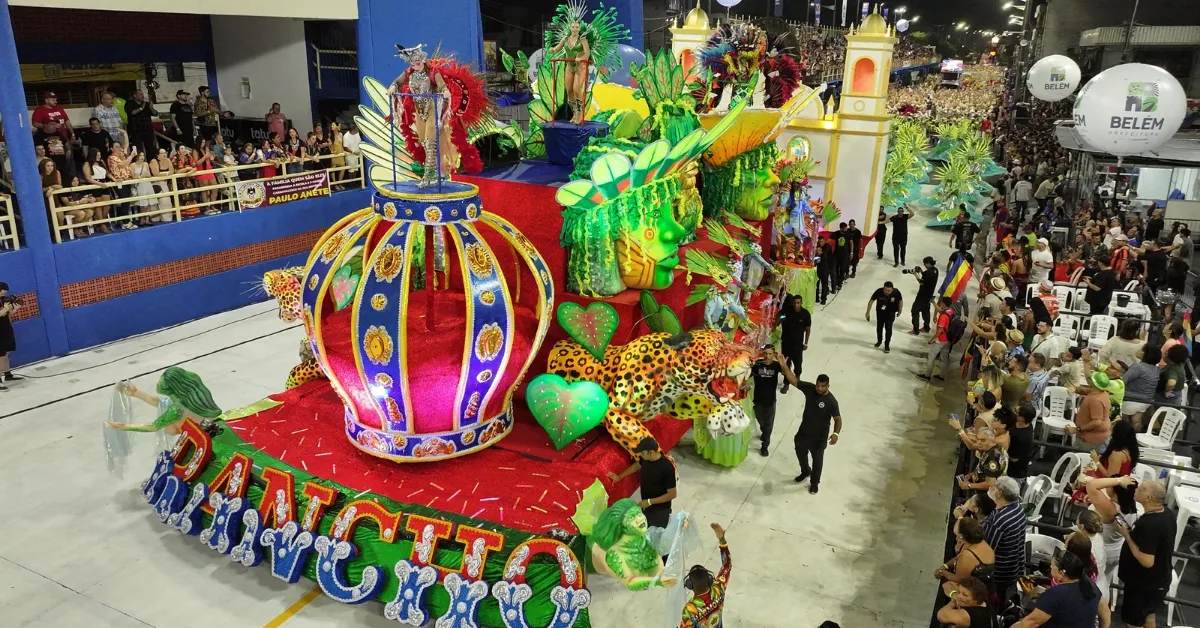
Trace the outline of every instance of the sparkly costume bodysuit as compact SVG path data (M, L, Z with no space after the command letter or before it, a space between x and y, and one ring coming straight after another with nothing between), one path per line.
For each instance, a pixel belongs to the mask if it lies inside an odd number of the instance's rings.
M413 94L432 94L432 82L426 65L426 70L413 70L409 78L409 91ZM426 120L429 114L431 101L431 97L419 97L414 99L414 108L416 116L421 120Z

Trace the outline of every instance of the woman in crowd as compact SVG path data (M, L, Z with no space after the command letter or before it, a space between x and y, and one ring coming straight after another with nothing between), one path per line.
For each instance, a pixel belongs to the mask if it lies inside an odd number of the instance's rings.
M196 160L190 148L181 144L176 147L176 152L173 164L176 175L190 175L196 173ZM180 205L185 207L196 204L194 195L190 193L186 194L182 190L190 190L196 187L194 177L179 177L175 179L179 191ZM184 215L193 216L199 213L198 209L192 207L182 211Z
M1031 402L1022 403L1015 414L1013 421L1005 426L1008 438L1007 452L1009 457L1008 470L1008 476L1018 480L1023 489L1028 475L1028 467L1034 452L1034 430L1032 426L1037 414L1035 407Z
M1184 343L1186 339L1184 326L1178 322L1170 326L1167 330L1167 337L1162 346L1161 350L1164 355L1174 346L1179 345ZM1165 362L1160 362L1159 367L1166 367Z
M1051 562L1051 574L1054 585L1039 596L1034 610L1014 626L1014 628L1036 628L1040 626L1059 628L1109 628L1111 619L1109 609L1097 586L1086 577L1087 564L1073 552L1064 552Z
M260 171L261 178L269 179L275 177L280 172L277 166L278 160L283 156L276 149L273 143L269 140L264 140L256 151L255 156L263 165Z
M86 184L100 186L107 192L111 184L111 180L99 150L92 147L88 152L88 157L82 168ZM95 220L108 220L111 206L107 204L96 208ZM95 230L105 233L111 233L111 228L108 223L102 223ZM98 197L106 202L114 197L110 192Z
M950 594L950 601L938 611L936 619L943 625L964 628L991 628L995 625L994 618L994 611L988 604L990 598L989 587L978 579L968 577L954 587Z
M243 166L253 166L260 163L255 147L252 143L246 142L238 156L238 161L239 165L245 168L238 170L239 179L244 181L248 180L252 180L260 178L260 168L256 167L245 167Z
M1122 420L1113 422L1111 436L1103 454L1099 454L1094 449L1091 453L1092 462L1082 475L1094 478L1119 477L1129 475L1140 458L1140 450L1136 438L1136 429L1127 421ZM1072 495L1071 502L1082 502L1086 496L1085 487L1081 486ZM1082 478L1080 484L1087 483Z
M1158 365L1161 361L1162 353L1158 347L1148 346L1144 349L1141 360L1131 365L1121 377L1125 384L1125 398L1121 408L1121 414L1130 420L1135 429L1140 429L1142 416L1154 399L1159 384L1160 370Z
M320 144L317 135L311 131L306 137L306 143L304 147L305 161L303 167L303 171L314 171L321 170L324 166L323 162L319 159L321 152Z
M1105 576L1106 566L1106 558L1102 533L1103 527L1099 514L1092 510L1082 510L1077 517L1074 531L1067 538L1083 538L1087 540L1090 551L1090 561L1094 569L1091 579L1096 583L1102 594L1108 595L1108 582Z
M136 223L140 226L150 226L151 218L145 215L151 208L156 206L156 199L150 198L154 193L154 186L148 180L152 175L144 154L139 152L133 155L133 160L130 166L131 173L131 179L135 181L131 186L131 195L135 200L131 201L134 214L139 216Z
M1101 535L1104 548L1105 582L1114 582L1124 539L1118 527L1117 516L1121 517L1126 525L1132 528L1138 516L1137 505L1134 499L1135 489L1135 480L1130 476L1099 478L1084 477L1087 499L1094 511L1099 515L1101 522Z
M106 201L110 198L106 195L96 196L91 192L69 191L59 196L61 207L71 207L94 204L99 201ZM96 210L94 207L86 209L73 209L63 213L72 216L75 224L92 220ZM73 230L76 237L83 237L87 235L84 228L77 228ZM71 179L69 189L81 186L80 180L76 177Z
M1140 338L1141 330L1141 323L1134 320L1124 320L1119 323L1116 336L1108 340L1100 349L1098 358L1100 364L1110 364L1116 361L1132 364L1140 360L1140 354L1145 345L1144 340Z
M166 149L159 149L157 155L149 164L151 175L155 177L168 177L174 173L174 167ZM167 194L172 191L171 179L159 181L154 184L157 192ZM160 211L173 209L173 204L170 196L163 196L158 199L158 207ZM171 222L175 216L170 213L164 213L159 216L160 222Z
M123 145L114 144L112 151L108 158L108 174L114 184L111 188L115 199L122 199L131 197L131 186L118 184L130 181L132 177L132 155L126 155ZM119 217L130 215L130 205L126 201L116 206L115 215ZM128 230L137 228L137 224L130 220L126 220L121 223L121 228Z
M305 142L300 137L297 130L293 127L288 129L287 134L287 138L283 146L283 151L287 158L287 162L285 168L286 174L295 174L304 171L304 160L306 156Z
M329 161L329 168L343 168L346 163L344 155L343 135L339 123L335 121L330 123L330 153L333 155ZM330 179L331 185L336 182L340 181L343 177L344 171L340 170L331 170L330 175Z
M1186 370L1184 364L1189 358L1188 348L1180 343L1170 348L1165 355L1166 366L1161 370L1157 394L1169 402L1180 403L1187 401L1180 398L1179 391L1187 385Z
M203 214L208 215L216 215L221 212L216 205L210 204L217 200L216 178L212 171L215 167L219 167L216 155L213 151L211 142L206 139L201 139L197 151L198 158L195 163L196 173L194 180L199 191L199 201L204 207Z
M972 577L990 585L995 565L995 553L985 540L982 523L971 517L958 518L954 525L954 531L956 542L956 557L934 570L934 577L945 582L944 589L948 595L954 589L954 585Z
M39 164L42 188L48 199L57 191L63 189L61 174L56 168L54 162L49 159L43 159ZM95 198L90 194L77 193L73 194L68 193L56 196L53 204L47 207L67 207L84 203L85 197L90 203ZM94 213L92 209L79 209L59 212L60 216L71 216L73 225L91 220ZM86 235L83 228L76 227L73 231L76 237L82 237ZM56 228L60 226L55 217L51 215L51 224ZM70 183L72 188L80 185L76 177ZM108 196L104 196L102 200L108 200Z

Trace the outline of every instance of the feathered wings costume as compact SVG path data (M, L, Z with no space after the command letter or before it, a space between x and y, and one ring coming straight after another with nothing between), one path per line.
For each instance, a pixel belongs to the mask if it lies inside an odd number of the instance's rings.
M468 129L479 123L484 117L488 104L482 77L471 70L468 66L464 66L449 58L431 58L425 62L432 82L435 86L439 75L450 92L450 118L451 140L462 158L458 171L468 174L479 173L483 166L479 150L468 141ZM400 128L408 151L419 165L426 162L425 150L414 129L416 117L414 98L401 98L401 123ZM414 69L410 66L397 80L402 94L411 94L408 81Z
M734 99L745 95L746 87L757 72L762 71L766 78L764 104L771 108L780 108L791 98L800 83L801 73L798 63L791 55L782 52L778 41L770 46L769 55L767 35L761 28L745 22L732 22L721 27L697 53L698 64L703 68L706 78L701 87L693 96L706 110L716 106L723 90L728 85L734 85Z

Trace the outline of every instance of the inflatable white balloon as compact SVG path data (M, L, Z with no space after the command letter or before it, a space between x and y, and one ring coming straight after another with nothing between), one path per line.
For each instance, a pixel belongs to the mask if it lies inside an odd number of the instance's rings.
M1120 156L1139 154L1161 146L1178 131L1186 114L1187 102L1185 93L1179 82L1169 73L1160 67L1137 63L1115 66L1095 76L1080 91L1074 103L1073 114L1076 129L1084 141L1094 149Z
M536 83L538 71L540 65L544 54L544 49L538 48L528 59L529 67L528 74L531 85L532 84Z
M1033 96L1043 101L1054 102L1064 99L1074 92L1079 85L1081 75L1080 68L1071 58L1061 55L1050 55L1036 62L1030 69L1027 76L1027 85Z
M901 19L895 22L895 27L897 31L902 33L907 31L910 25L909 21L905 19Z

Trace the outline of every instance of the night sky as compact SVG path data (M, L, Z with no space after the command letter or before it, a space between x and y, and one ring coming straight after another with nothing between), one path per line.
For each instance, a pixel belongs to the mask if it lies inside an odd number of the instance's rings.
M920 16L919 26L942 24L952 24L965 20L972 29L980 29L1003 30L1007 21L1002 7L1004 3L1002 0L898 0L884 4L893 8L902 6L906 7L906 16L910 17L916 15Z

